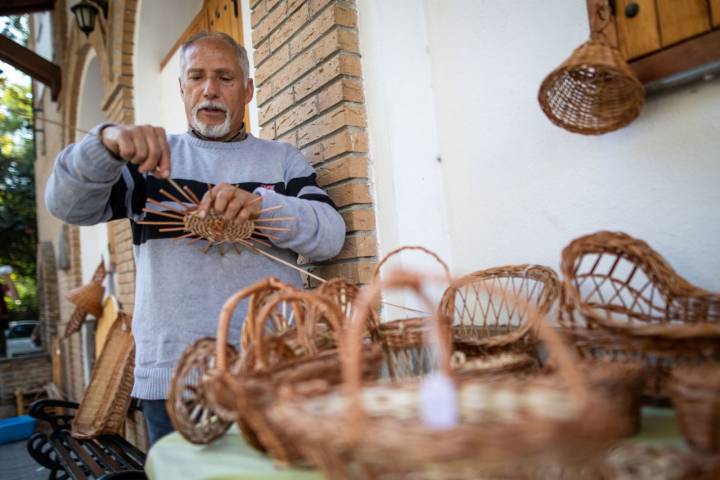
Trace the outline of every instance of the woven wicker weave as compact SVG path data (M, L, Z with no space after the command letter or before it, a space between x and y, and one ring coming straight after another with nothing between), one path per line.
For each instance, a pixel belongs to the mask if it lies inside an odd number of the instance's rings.
M559 67L547 76L540 87L538 98L543 111L554 124L572 132L584 134L601 134L622 128L634 120L639 114L644 101L644 88L619 51L600 41L593 40L582 45Z
M173 373L167 403L168 414L176 430L190 442L198 444L207 444L226 433L234 418L234 413L215 409L207 400L207 381L213 374L218 365L216 340L206 337L195 342L185 350ZM248 350L253 341L254 333L252 319L256 316L258 309L274 295L281 291L293 288L272 277L268 277L240 291L233 297L237 303L248 300L247 312L241 339L241 349ZM220 341L224 342L222 368L225 369L239 358L236 349L229 344L229 317L228 322L220 332ZM252 431L240 420L238 424L251 445L261 448ZM274 325L279 330L287 326Z
M207 444L220 437L228 430L232 423L219 416L207 402L205 381L216 366L216 347L214 338L204 337L196 341L185 350L173 373L168 396L167 407L168 414L175 429L187 440L195 444ZM238 353L232 346L228 346L229 355L231 360L237 359Z
M418 376L426 373L433 360L429 355L425 338L427 326L424 317L437 310L437 306L433 305L423 317L397 319L377 324L377 328L371 332L372 336L382 344L387 358L387 371L392 379ZM437 254L422 246L403 246L391 251L382 258L375 268L373 275L375 281L380 279L381 268L390 261L390 259L404 252L418 252L431 257L441 268L448 285L453 281L448 266ZM449 325L450 317L443 317L444 323ZM368 324L374 323L371 319L367 319Z
M515 353L517 360L525 364L527 368L532 368L523 353L537 360L536 341L530 330L525 311L518 309L515 304L506 302L506 291L525 299L543 314L547 314L559 296L560 284L556 273L548 267L524 264L503 266L475 272L455 280L442 297L440 308L446 317L453 319L454 348L462 352L469 358L505 353Z
M566 332L575 342L581 354L586 357L623 361L630 359L643 359L647 365L651 374L646 384L646 394L659 400L667 397L666 380L670 369L681 361L695 363L710 360L720 360L720 296L696 287L676 273L668 263L645 242L620 232L599 232L573 240L563 251L561 266L564 288L564 305L559 319Z
M673 369L670 385L672 403L677 412L679 425L683 434L691 446L704 452L720 453L720 363L701 365L682 365Z
M72 423L72 436L79 438L90 438L103 434L121 434L129 406L133 382L135 344L131 331L131 316L120 311L117 319L109 331L104 348L93 370L92 376Z
M612 13L607 0L596 2L594 14L591 18L591 39L576 49L570 57L544 79L539 90L538 99L543 111L554 124L569 131L584 134L601 134L622 128L634 120L639 114L645 99L644 87L623 57L620 51L609 44L603 32L606 25L611 21Z
M97 318L99 318L102 314L102 301L105 290L101 283L91 282L82 286L72 290L67 295L67 299L81 310L91 314Z
M342 329L343 316L339 306L324 297L309 292L285 291L274 297L265 304L254 319L254 331L258 333L249 349L239 361L228 370L224 359L218 363L218 368L209 384L210 401L222 412L234 412L234 418L247 424L248 431L244 435L253 434L271 457L286 463L305 463L305 459L298 449L284 434L273 427L266 418L266 409L274 402L276 393L281 389L298 383L316 380L324 384L337 384L340 380L340 361L333 337ZM273 332L264 327L284 310L293 312L294 327L281 332ZM368 345L365 357L370 365L367 375L376 378L381 357L379 346ZM236 303L232 297L224 306L219 325L219 332L227 322ZM218 359L222 359L222 348L218 348ZM329 340L327 336L328 331L333 339Z
M369 473L388 474L388 478L403 478L478 479L486 470L505 469L517 463L527 466L540 457L565 461L590 461L619 436L618 426L603 403L595 401L559 336L543 322L542 317L531 305L523 305L559 367L561 383L505 380L456 379L456 404L459 410L459 422L455 427L436 429L425 426L420 413L423 384L411 378L392 384L362 382L361 333L363 318L370 310L381 290L391 288L408 288L420 295L426 305L430 303L423 291L425 282L416 275L404 272L396 272L365 290L356 305L356 314L343 342L343 389L286 391L282 399L270 409L270 417L277 428L283 428L332 479L371 478ZM435 342L441 371L451 376L449 365L450 353L443 341ZM444 328L435 314L428 328L436 338L442 338Z

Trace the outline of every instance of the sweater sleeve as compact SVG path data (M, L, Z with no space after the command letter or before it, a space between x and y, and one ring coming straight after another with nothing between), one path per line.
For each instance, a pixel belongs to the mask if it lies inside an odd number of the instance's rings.
M318 261L328 259L337 255L343 246L345 235L345 223L327 193L317 185L315 172L296 148L288 145L288 155L285 170L285 195L261 187L256 189L254 193L262 195L263 209L280 207L264 214L259 218L290 218L286 220L265 223L274 227L288 228L286 232L271 231L274 238L270 241L278 247L291 250L309 259Z
M138 176L131 174L124 161L116 159L104 146L99 137L101 126L96 127L78 143L69 145L59 154L47 184L45 195L46 205L51 214L69 224L82 225L91 225L128 216L131 193L132 178Z

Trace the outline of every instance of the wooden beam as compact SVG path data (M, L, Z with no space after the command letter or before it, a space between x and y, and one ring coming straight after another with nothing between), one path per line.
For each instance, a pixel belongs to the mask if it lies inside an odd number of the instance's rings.
M638 76L641 82L645 84L668 76L676 73L683 72L710 62L720 60L720 30L714 30L659 51L629 63Z
M39 55L25 47L11 40L4 35L0 35L0 59L50 87L53 101L57 100L61 87L61 70L58 65L45 59Z
M5 16L25 14L49 10L53 10L55 6L55 0L3 0L0 6L0 16Z

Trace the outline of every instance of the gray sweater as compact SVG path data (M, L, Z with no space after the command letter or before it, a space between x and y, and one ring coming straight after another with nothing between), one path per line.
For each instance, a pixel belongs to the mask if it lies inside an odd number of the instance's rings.
M163 201L168 207L180 207L159 193L162 188L180 199L184 198L166 181L138 172L137 166L119 160L104 147L97 136L99 126L80 142L69 146L60 153L46 189L46 204L51 213L65 222L78 225L90 225L128 217L132 228L136 269L136 296L132 330L136 341L136 363L133 396L144 399L166 399L173 369L185 348L198 338L216 335L217 321L223 303L235 292L267 276L274 276L284 282L298 286L302 283L299 273L245 248L240 255L227 247L223 256L216 246L206 253L201 250L208 244L203 240L188 246L186 239L176 240L184 232L161 232L158 226L137 224L138 220L173 220L162 216L144 213L143 208L164 209L148 203L148 199ZM272 221L272 226L287 227L289 232L273 232L271 253L293 263L299 254L310 259L323 260L338 255L344 240L345 228L342 218L325 192L317 186L314 172L297 149L289 144L259 139L250 135L243 141L226 143L200 140L188 134L167 136L171 150L172 178L181 186L188 186L200 199L207 190L207 184L229 183L263 196L262 207L283 206L260 217L294 217L294 220ZM236 309L229 338L237 344L246 310L245 302Z

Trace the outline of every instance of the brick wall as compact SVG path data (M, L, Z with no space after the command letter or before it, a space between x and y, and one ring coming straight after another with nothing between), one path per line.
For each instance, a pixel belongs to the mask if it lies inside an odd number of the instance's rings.
M0 418L16 415L15 398L15 391L20 388L26 390L44 385L52 380L52 371L50 357L47 355L41 355L8 359L4 358L0 359Z
M357 13L354 1L326 0L251 0L252 39L254 51L256 96L259 109L260 137L281 140L297 146L317 170L319 184L325 188L342 213L348 229L346 241L340 255L331 262L309 266L311 271L326 278L342 276L361 283L369 282L377 251L375 232L375 219L368 179L368 144L357 30Z

